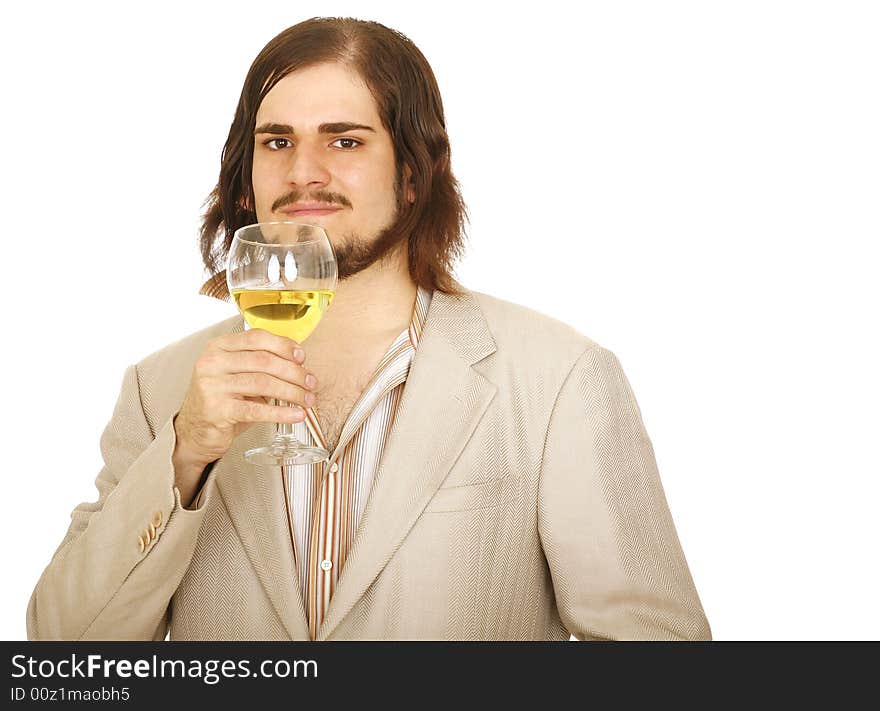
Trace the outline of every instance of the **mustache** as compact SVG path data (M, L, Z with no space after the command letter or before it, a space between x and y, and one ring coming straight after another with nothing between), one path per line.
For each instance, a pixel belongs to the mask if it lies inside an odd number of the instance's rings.
M339 205L345 207L351 207L350 201L344 196L340 194L327 191L317 191L306 195L304 191L296 191L285 196L275 203L272 209L277 210L281 209L286 206L299 202L319 202L331 205Z

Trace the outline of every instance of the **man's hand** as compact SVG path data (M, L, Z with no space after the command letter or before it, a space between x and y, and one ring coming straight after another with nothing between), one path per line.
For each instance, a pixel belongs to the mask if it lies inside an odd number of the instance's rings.
M256 422L290 423L304 420L305 413L302 407L277 406L268 404L270 398L309 407L313 406L317 381L302 365L306 354L296 341L259 329L251 329L245 332L218 337L209 342L194 367L189 388L179 412L174 417L176 445L172 458L175 472L175 483L180 491L183 505L188 506L195 494L204 468L224 455L236 437Z

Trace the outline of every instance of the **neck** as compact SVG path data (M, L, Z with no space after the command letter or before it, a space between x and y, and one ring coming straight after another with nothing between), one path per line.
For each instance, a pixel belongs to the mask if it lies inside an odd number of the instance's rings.
M346 279L339 281L330 306L314 331L305 342L306 351L328 345L337 346L341 343L370 343L395 337L410 324L418 287L410 276L405 260L392 263L378 263Z

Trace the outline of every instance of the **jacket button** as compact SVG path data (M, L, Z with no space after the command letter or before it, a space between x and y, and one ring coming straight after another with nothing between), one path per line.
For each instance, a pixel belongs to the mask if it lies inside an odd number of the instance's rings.
M152 523L157 528L161 527L162 519L162 515L161 511L157 511L154 515Z
M139 550L142 554L144 552L146 545L142 536L139 536Z
M149 537L151 541L156 539L157 535L157 530L155 525L151 523L149 529Z

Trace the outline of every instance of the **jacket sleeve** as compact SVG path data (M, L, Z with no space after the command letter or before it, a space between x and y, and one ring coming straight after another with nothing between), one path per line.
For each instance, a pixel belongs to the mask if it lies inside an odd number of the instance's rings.
M104 464L94 483L99 495L96 502L81 503L73 510L68 531L36 584L27 608L27 631L29 640L164 640L169 624L169 603L191 561L215 474L210 472L191 511L182 507L171 460L176 441L172 414L154 435L141 403L137 365L126 369L121 391L111 419L101 436L100 445ZM140 539L148 540L142 551Z
M660 480L652 446L632 390L615 354L595 343L576 360L559 393L550 418L540 476L538 499L538 530L551 574L558 611L567 629L580 640L711 640L711 632L681 547Z

